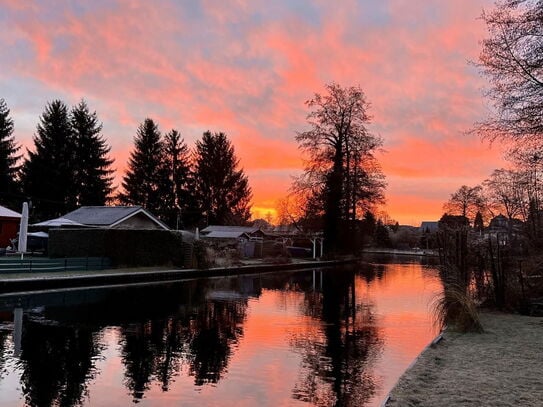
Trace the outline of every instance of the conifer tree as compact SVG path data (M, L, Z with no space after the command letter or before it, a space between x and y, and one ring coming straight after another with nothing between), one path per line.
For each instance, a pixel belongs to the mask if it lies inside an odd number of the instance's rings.
M10 112L4 99L0 99L0 204L16 209L16 207L19 203L19 191L18 174L19 168L17 164L20 157L17 153L21 147L16 144L13 136L14 126L14 122L10 116Z
M179 228L194 223L193 219L195 210L195 205L192 192L192 183L189 148L177 130L173 129L165 135L163 142L164 154L164 182L162 196L163 207L160 212L162 218L171 228Z
M81 206L86 205L105 205L110 198L112 192L113 172L111 168L113 160L108 157L111 148L106 143L101 134L102 126L99 122L96 112L91 113L85 101L82 100L79 104L72 109L71 116L71 126L74 132L75 150L75 180L77 197L77 204Z
M136 136L134 140L134 149L131 153L128 164L128 168L122 182L123 192L119 195L119 199L123 204L134 205L141 205L153 213L159 215L164 206L162 202L164 186L164 150L160 132L157 125L152 119L148 118L138 127Z
M208 224L239 225L246 224L250 217L250 201L252 196L247 177L242 169L238 169L239 161L235 155L234 148L224 133L212 133L208 131L203 134L202 139L196 142L195 159L195 182L197 199L201 212Z
M22 177L24 194L33 201L33 213L36 218L42 220L57 217L74 209L77 205L77 199L74 166L75 156L75 137L71 126L68 107L61 100L56 100L48 103L40 119L34 139L34 151L28 150L28 156L24 163Z

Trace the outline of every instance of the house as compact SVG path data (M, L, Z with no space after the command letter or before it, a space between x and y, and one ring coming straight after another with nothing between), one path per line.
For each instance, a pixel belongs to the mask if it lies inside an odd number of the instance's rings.
M508 229L508 218L501 214L499 214L490 220L489 224L488 229L495 232L499 232L501 231L506 232Z
M62 218L75 222L85 226L90 226L104 228L129 229L155 229L170 230L166 225L141 206L83 206L78 209L64 215Z
M488 227L484 229L484 237L492 237L496 239L503 245L507 244L510 237L514 238L518 236L523 233L524 227L524 223L520 220L514 218L510 219L503 215L499 214L490 220Z
M0 248L4 248L11 245L11 239L14 239L17 235L21 218L21 214L18 213L2 206L0 206Z

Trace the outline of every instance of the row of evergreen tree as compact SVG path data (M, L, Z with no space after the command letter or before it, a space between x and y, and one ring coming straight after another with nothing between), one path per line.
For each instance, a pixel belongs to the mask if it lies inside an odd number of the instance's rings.
M156 215L171 227L178 228L209 224L245 224L250 218L251 189L247 177L241 169L232 144L224 133L205 132L192 151L177 130L173 129L165 134L161 133L156 122L149 118L139 125L120 190L115 192L113 160L110 156L111 148L102 135L102 126L96 112L92 112L84 100L71 109L59 99L48 103L39 119L32 149L28 149L25 158L20 153L21 146L15 141L13 120L6 102L0 98L0 204L18 210L25 199L32 202L32 216L34 220L44 220L60 216L80 206L114 204L141 205Z

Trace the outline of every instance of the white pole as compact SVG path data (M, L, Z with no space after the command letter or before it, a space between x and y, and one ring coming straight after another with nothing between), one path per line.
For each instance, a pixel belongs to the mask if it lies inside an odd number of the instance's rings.
M22 215L20 225L18 245L18 251L21 255L27 251L27 243L28 221L29 214L28 207L28 203L24 201L22 209Z
M313 246L313 259L316 259L316 239L314 238L311 239Z
M322 259L323 255L323 240L325 239L321 238L320 241L320 256Z

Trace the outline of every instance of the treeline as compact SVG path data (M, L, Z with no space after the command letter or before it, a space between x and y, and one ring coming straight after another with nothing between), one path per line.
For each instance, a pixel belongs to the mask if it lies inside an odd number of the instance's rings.
M542 50L543 45L542 2L522 0L497 1L493 9L481 15L487 26L487 37L481 43L482 47L477 64L481 72L489 81L485 94L494 107L489 116L474 126L472 133L488 140L502 142L507 149L508 168L496 169L481 185L460 187L445 205L446 214L440 221L439 244L448 282L453 282L463 294L475 295L480 303L493 303L499 308L516 309L529 314L540 313L539 305L543 290L542 277L543 251L543 210L541 200L543 189L543 122L541 113L543 104ZM485 227L490 218L489 228Z
M522 231L525 235L525 239L530 245L538 248L543 246L542 214L541 199L543 191L543 162L536 161L532 158L527 160L517 157L510 168L502 168L494 170L488 178L478 185L472 186L463 185L451 195L450 199L444 206L447 215L461 216L465 223L480 231L494 218L500 215L504 217L509 239L514 231Z
M205 132L191 150L177 130L173 129L163 135L157 123L148 117L139 125L121 186L118 192L113 185L114 176L113 159L110 155L111 150L102 133L102 125L97 116L84 101L71 108L59 100L48 103L40 117L34 138L34 149L28 149L24 158L14 135L14 123L5 100L0 98L0 204L18 211L23 201L32 201L31 217L35 220L44 220L60 216L80 206L113 204L142 205L173 228L190 227L212 223L238 225L246 224L250 217L251 190L247 177L241 168L233 146L225 133Z
M543 291L543 286L540 281L543 243L543 212L541 206L542 179L538 165L518 163L516 168L494 170L490 177L481 184L471 187L464 185L452 194L450 199L444 206L447 212L440 219L438 232L434 244L439 248L443 265L443 271L448 282L477 297L480 302L493 304L499 308L513 308L529 314L533 312L531 303L534 298L540 298Z

